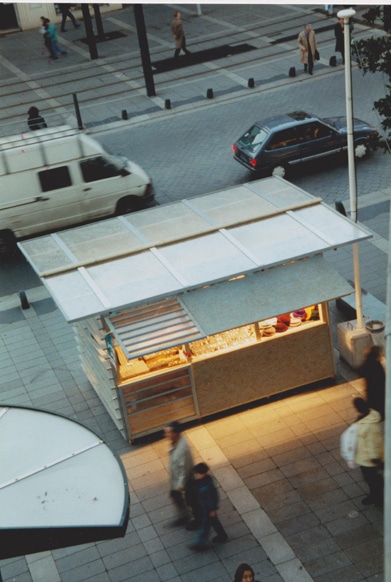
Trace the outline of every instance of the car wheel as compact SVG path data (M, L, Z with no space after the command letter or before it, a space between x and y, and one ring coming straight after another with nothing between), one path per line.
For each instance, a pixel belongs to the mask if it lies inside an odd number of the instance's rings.
M369 151L368 144L366 141L362 140L354 143L354 149L355 157L358 158L362 158L367 156Z
M272 171L272 176L276 176L278 177L285 178L287 174L287 168L285 165L281 164L274 167Z

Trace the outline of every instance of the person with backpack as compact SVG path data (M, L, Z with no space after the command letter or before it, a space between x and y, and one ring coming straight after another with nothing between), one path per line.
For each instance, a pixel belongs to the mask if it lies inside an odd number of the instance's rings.
M209 468L206 463L202 462L193 467L193 471L199 504L202 510L202 522L195 542L188 547L194 551L204 551L209 549L208 537L211 526L217 534L212 540L213 543L224 543L229 538L217 515L219 500L218 492L213 479L209 472Z

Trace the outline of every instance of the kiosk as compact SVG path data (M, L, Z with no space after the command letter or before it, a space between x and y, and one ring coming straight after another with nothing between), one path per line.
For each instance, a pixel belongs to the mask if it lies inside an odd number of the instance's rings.
M67 321L73 324L83 366L89 379L124 437L129 440L157 431L170 421L200 418L278 393L336 376L327 302L353 292L352 286L324 259L323 253L371 237L371 233L309 194L280 178L272 177L189 199L19 243L20 248L47 287Z

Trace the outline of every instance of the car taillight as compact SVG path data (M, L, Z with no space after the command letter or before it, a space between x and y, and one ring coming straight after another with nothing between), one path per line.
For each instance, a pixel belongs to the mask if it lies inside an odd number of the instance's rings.
M237 151L237 147L234 143L231 147L232 151L235 152Z
M256 158L255 160L254 158L250 160L250 165L253 165L251 166L256 167L257 163Z

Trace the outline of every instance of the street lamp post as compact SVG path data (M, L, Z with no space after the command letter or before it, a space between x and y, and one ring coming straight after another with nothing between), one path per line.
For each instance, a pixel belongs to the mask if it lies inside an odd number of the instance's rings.
M344 19L344 40L346 99L348 139L349 179L351 214L352 221L357 222L357 202L356 181L354 157L353 120L352 89L351 62L350 35L350 20L356 12L350 8L338 12L337 16ZM384 580L391 580L391 467L391 427L390 423L391 411L391 379L390 374L386 372L386 407L384 437L385 446L384 499ZM358 255L358 244L354 242L353 249L354 271L356 302L357 326L363 327ZM386 366L391 360L391 342L389 328L386 332L387 341L386 346ZM391 277L391 252L389 255L387 279L388 285L388 293L390 293ZM391 319L391 307L388 303L386 323L389 327Z
M338 18L343 18L344 22L344 45L345 67L345 81L346 103L347 127L348 164L349 180L350 204L351 219L357 223L357 196L356 183L355 160L353 122L353 108L352 85L351 60L350 20L356 13L354 9L350 8L342 10L337 13ZM361 290L360 272L358 248L358 243L353 243L353 263L357 325L358 329L363 329L362 297Z

